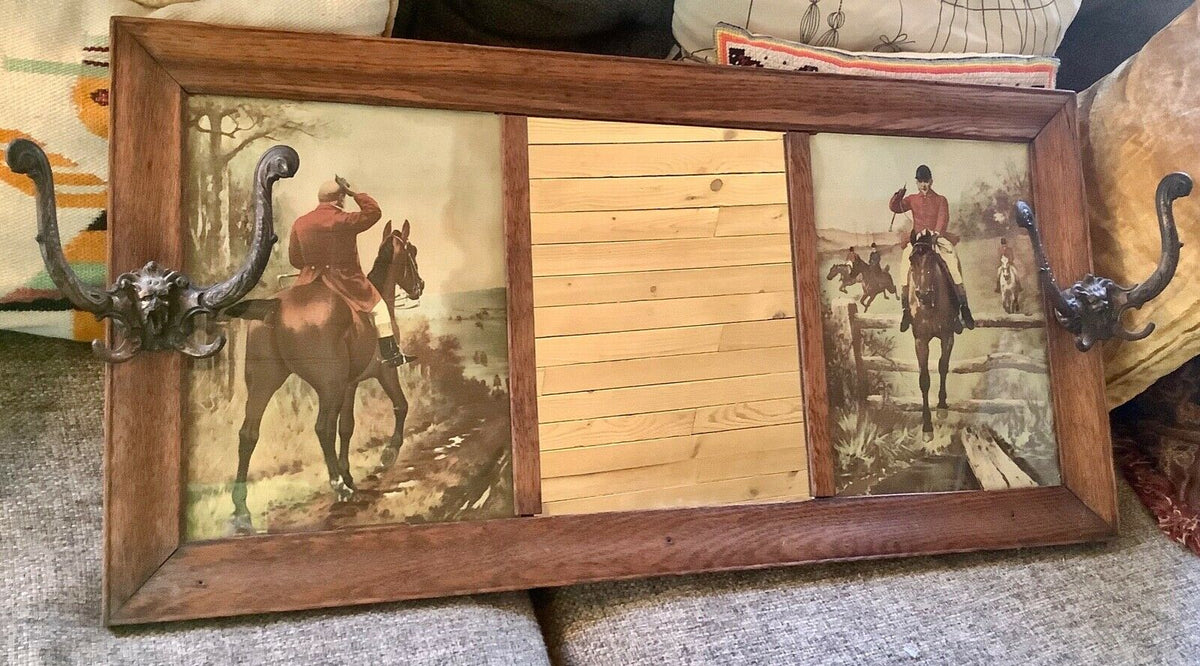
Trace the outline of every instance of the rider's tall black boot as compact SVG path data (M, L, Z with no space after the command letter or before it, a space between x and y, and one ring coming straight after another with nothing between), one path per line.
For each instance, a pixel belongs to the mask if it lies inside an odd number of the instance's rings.
M963 326L967 329L973 329L977 326L969 307L964 285L955 285L955 290L960 306L960 314Z
M912 323L912 316L909 304L909 292L905 284L900 291L900 297L902 308L902 317L900 323L900 331L904 332L908 330Z
M379 338L379 349L381 358L383 363L390 366L395 367L406 364L413 361L416 357L406 355L400 351L397 343L392 336Z

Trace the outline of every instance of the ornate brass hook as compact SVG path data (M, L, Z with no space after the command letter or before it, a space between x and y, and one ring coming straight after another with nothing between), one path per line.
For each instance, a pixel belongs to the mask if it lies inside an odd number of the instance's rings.
M1157 213L1161 238L1161 255L1155 270L1144 282L1128 287L1120 286L1110 279L1089 274L1067 289L1060 289L1049 266L1033 211L1025 201L1018 201L1016 205L1017 224L1027 230L1031 240L1043 287L1051 301L1058 323L1076 336L1076 346L1081 351L1089 351L1096 342L1116 337L1128 341L1142 340L1154 330L1154 323L1148 323L1141 331L1126 330L1119 320L1127 310L1138 308L1161 293L1174 276L1179 260L1181 245L1174 219L1172 204L1175 199L1190 195L1193 186L1192 179L1185 173L1171 173L1159 182L1156 194Z
M91 344L96 355L110 363L123 362L142 350L177 350L196 359L212 356L223 348L226 338L220 333L208 343L197 344L189 339L195 328L195 318L202 314L211 315L243 298L257 283L267 265L272 247L277 240L273 227L272 186L279 178L291 178L299 168L299 155L289 146L277 145L264 152L257 164L254 187L255 211L253 233L248 254L238 271L224 281L205 287L194 286L185 274L162 267L152 260L138 271L122 273L108 289L103 290L84 284L70 266L64 255L58 230L53 179L48 159L40 147L28 140L18 139L10 143L5 158L13 172L28 175L35 185L38 226L37 240L49 277L69 301L80 309L94 313L98 319L112 318L119 343L114 350L97 339Z

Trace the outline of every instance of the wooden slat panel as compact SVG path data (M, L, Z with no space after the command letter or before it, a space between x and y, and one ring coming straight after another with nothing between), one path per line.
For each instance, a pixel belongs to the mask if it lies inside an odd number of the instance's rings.
M771 141L717 141L664 143L625 143L534 145L529 147L531 179L706 174L782 172L782 141Z
M643 301L535 308L535 332L538 337L572 335L704 325L709 324L789 318L794 317L795 305L793 292L786 292L703 297L654 301Z
M627 273L612 273L596 275L556 276L537 278L534 282L534 304L539 307L596 303L610 303L627 301L652 300L766 292L790 291L792 284L792 266L786 263L760 265Z
M698 408L692 432L699 433L727 430L733 428L746 428L770 424L798 423L803 420L802 400L798 397L737 403Z
M653 439L663 439L678 436L802 422L801 402L799 398L784 398L670 411L540 424L540 438L542 451Z
M753 401L800 396L800 380L797 372L781 373L640 387L601 390L582 393L550 395L539 397L539 413L543 423L585 419L729 404L742 401Z
M798 360L794 345L774 348L683 355L661 358L634 359L596 363L561 366L544 369L540 391L542 395L675 382L690 381L770 373L798 369Z
M784 204L766 204L747 206L727 206L719 209L716 236L721 237L766 234L784 234L789 233L788 205Z
M801 448L803 441L803 430L800 424L781 425L629 442L554 450L542 453L543 477L563 477L592 474L615 470L665 464L698 458L725 457L735 454L750 456L758 452Z
M712 206L729 206L786 203L786 179L783 173L763 173L759 174L726 174L718 175L633 177L616 179L610 178L587 178L536 180L530 182L531 212L556 212L669 208L700 208Z
M517 515L535 515L541 512L538 430L536 377L532 371L536 366L533 324L532 263L530 252L530 219L528 193L527 134L526 118L518 116L503 116L502 121L502 137L501 154L504 178L503 183L507 278L507 317L510 375L511 452L515 511Z
M681 354L772 347L789 344L796 339L795 322L791 319L774 320L641 331L628 331L588 335L541 338L536 341L536 354L539 367Z
M543 478L543 495L546 501L552 501L623 493L668 487L693 485L699 483L805 469L806 456L801 445L764 452L753 455L734 454L704 459L689 459L678 462L564 477Z
M532 214L533 244L596 242L685 238L705 238L714 236L717 228L720 209L715 207L703 208L655 209L616 211L594 211Z
M739 236L789 233L786 204L760 204L754 205L695 208L656 208L641 210L615 210L545 213L533 213L532 218L533 244L599 242L635 240L656 240L680 238L706 238L714 236Z
M602 243L540 245L532 248L534 273L536 277L563 275L574 275L751 265L789 262L791 258L790 240L788 234L772 234L734 237Z
M531 118L529 122L530 145L550 144L689 142L698 141L778 141L781 133L747 130L640 123L578 120L558 118Z
M741 503L749 501L781 501L807 498L807 474L803 471L793 471L769 475L727 480L677 487L654 489L634 492L544 503L544 512L549 515L577 514L636 510L650 507L661 508Z

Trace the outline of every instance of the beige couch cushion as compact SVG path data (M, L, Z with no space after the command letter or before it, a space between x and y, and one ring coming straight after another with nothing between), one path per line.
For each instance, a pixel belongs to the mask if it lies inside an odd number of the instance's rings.
M1193 5L1150 41L1144 49L1080 96L1080 129L1096 272L1128 285L1147 278L1161 251L1153 200L1158 181L1169 172L1184 171L1200 178L1200 6ZM1127 327L1135 329L1152 320L1158 328L1147 340L1131 343L1109 343L1104 347L1109 406L1122 404L1200 352L1200 232L1200 194L1175 202L1175 213L1184 245L1178 273L1163 295L1127 317Z

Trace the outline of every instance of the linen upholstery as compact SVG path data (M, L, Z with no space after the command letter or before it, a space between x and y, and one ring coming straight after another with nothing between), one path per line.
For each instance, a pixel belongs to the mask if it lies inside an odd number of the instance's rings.
M103 366L83 344L0 331L0 540L0 664L148 664L548 664L547 655L528 595L524 592L474 596L339 609L177 623L111 630L101 627L101 503ZM329 574L354 576L353 570Z

